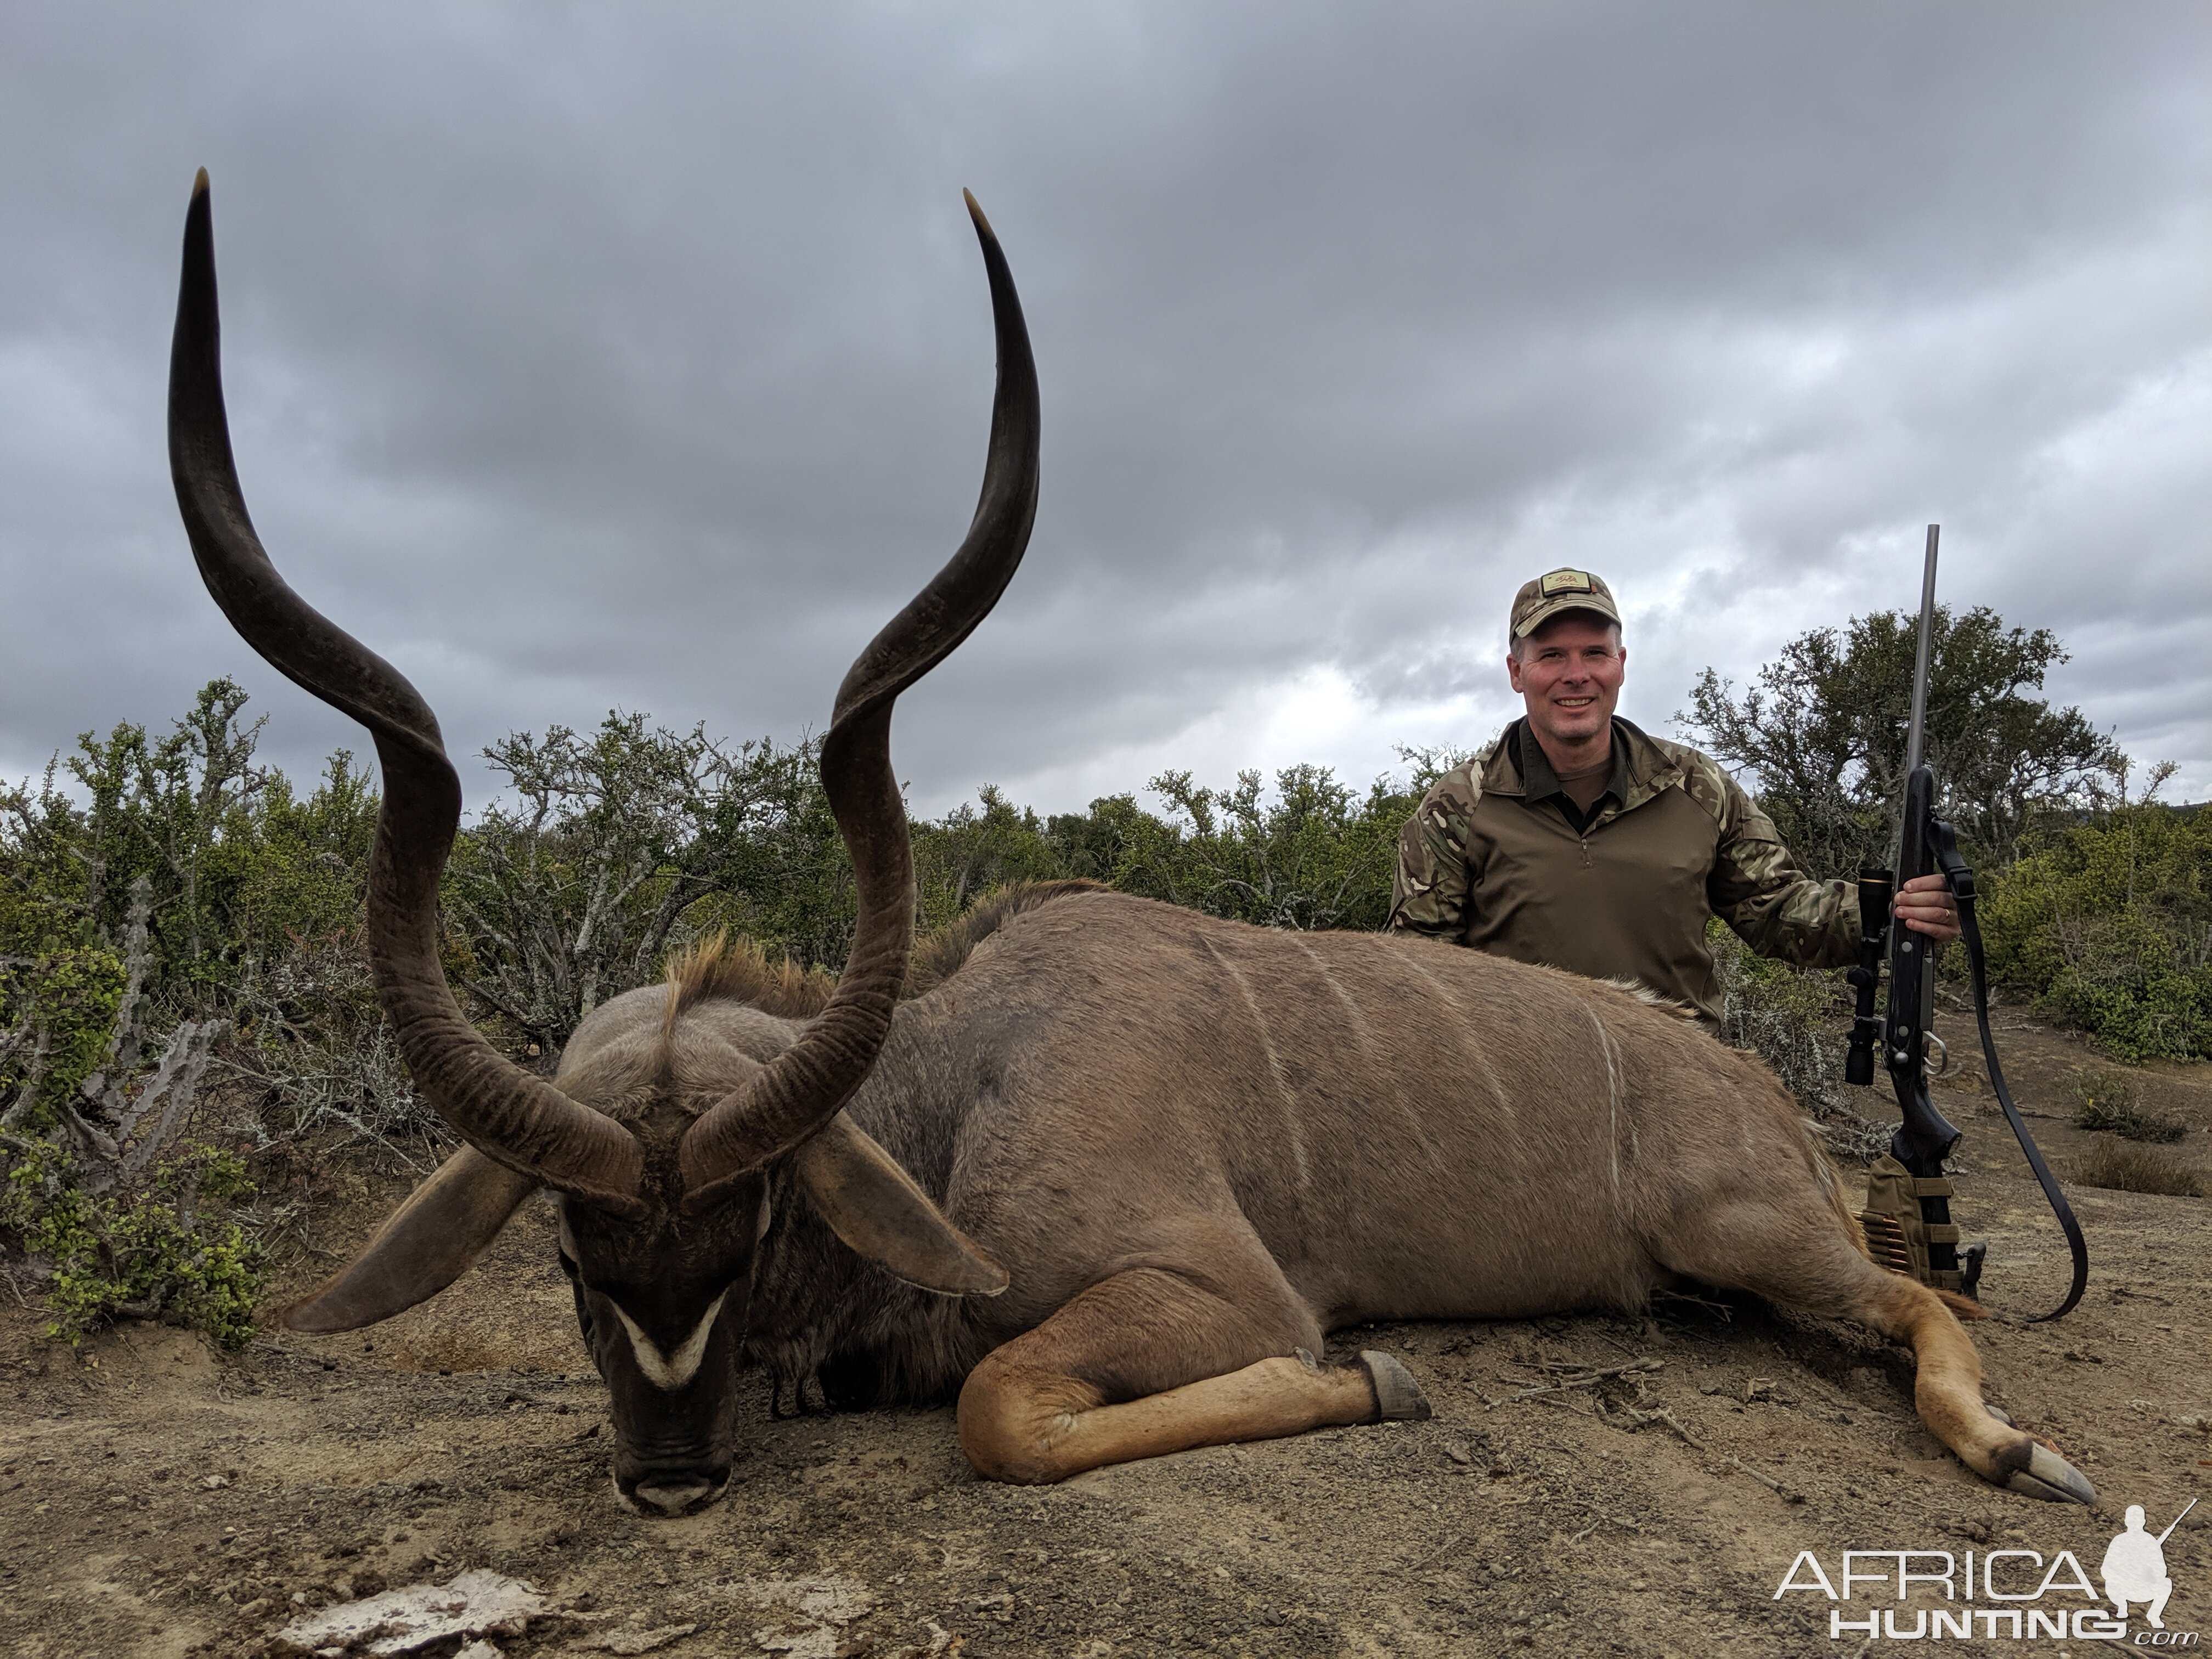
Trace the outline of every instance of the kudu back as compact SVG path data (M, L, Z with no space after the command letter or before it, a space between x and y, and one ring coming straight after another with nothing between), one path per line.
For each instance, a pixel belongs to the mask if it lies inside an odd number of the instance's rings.
M468 1025L439 969L435 893L461 804L433 714L406 680L297 597L270 563L246 514L222 410L210 199L203 173L188 216L169 409L179 504L207 586L242 635L289 677L371 730L385 777L368 907L377 986L417 1087L467 1144L397 1212L356 1261L285 1316L299 1330L348 1330L391 1316L451 1284L533 1190L553 1190L581 1329L613 1401L616 1487L645 1513L682 1514L714 1499L728 1480L739 1370L749 1359L849 1405L956 1397L963 1449L985 1475L1028 1482L1199 1445L1428 1413L1406 1367L1378 1352L1340 1367L1316 1362L1329 1328L1379 1318L1506 1316L1640 1304L1662 1281L1686 1276L1864 1322L1915 1347L1922 1417L1979 1474L2033 1496L2090 1500L2081 1475L1982 1406L1976 1352L1942 1298L1875 1265L1790 1098L1765 1069L1631 991L1416 939L1265 931L1074 883L1005 894L927 945L911 984L913 866L887 739L893 702L983 620L1022 558L1037 498L1038 393L1018 300L994 237L970 199L996 316L999 374L981 501L961 550L854 662L823 740L822 777L856 871L855 945L834 988L772 970L744 945L699 948L659 985L615 998L579 1026L550 1084L513 1066Z

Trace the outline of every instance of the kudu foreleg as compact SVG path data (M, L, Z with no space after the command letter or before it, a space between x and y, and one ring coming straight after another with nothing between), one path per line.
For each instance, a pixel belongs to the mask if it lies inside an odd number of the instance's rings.
M1401 1367L1378 1354L1370 1365L1323 1367L1307 1357L1322 1346L1322 1334L1309 1313L1288 1308L1257 1316L1173 1273L1147 1267L1119 1273L1076 1297L1042 1325L993 1352L972 1372L960 1396L957 1419L963 1453L986 1478L1022 1484L1052 1483L1087 1469L1209 1445L1284 1437L1322 1426L1371 1422L1384 1413L1377 1388L1394 1416L1426 1415L1425 1403Z

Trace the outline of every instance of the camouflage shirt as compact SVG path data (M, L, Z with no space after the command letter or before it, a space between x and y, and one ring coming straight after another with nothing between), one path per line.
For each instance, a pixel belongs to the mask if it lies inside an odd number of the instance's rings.
M1433 785L1401 833L1390 927L1601 978L1630 978L1719 1020L1721 997L1705 928L1718 915L1756 951L1804 965L1841 966L1856 960L1859 934L1855 886L1847 881L1815 882L1796 864L1771 822L1717 763L1692 748L1650 737L1627 721L1616 720L1609 789L1587 816L1559 810L1559 786L1524 722ZM1516 754L1529 757L1526 781Z

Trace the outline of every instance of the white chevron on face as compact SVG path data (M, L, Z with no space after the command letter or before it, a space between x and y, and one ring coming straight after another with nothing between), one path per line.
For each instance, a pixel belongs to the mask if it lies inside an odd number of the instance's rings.
M665 1354L617 1304L615 1309L629 1337L639 1368L649 1382L660 1389L672 1390L684 1387L694 1376L702 1359L714 1323L726 1297L727 1291L715 1298L689 1337L672 1354Z

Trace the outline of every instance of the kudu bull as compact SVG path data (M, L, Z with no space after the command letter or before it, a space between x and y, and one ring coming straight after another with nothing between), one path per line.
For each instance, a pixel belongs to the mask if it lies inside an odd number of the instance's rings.
M994 306L1000 373L981 504L959 552L859 657L840 689L820 769L858 878L855 944L834 992L738 950L696 951L664 985L619 996L582 1023L550 1084L510 1064L462 1017L440 968L435 896L461 805L433 714L405 679L292 592L252 531L232 460L222 399L210 207L203 173L188 216L170 392L171 460L181 510L205 584L240 633L283 672L372 732L384 776L366 918L378 988L417 1087L466 1142L343 1271L287 1315L295 1329L342 1331L386 1318L451 1284L536 1188L558 1194L562 1255L587 1344L612 1395L617 1488L645 1512L685 1513L720 1494L732 1462L737 1372L749 1357L853 1403L952 1396L963 1451L985 1476L1027 1483L1192 1447L1427 1413L1412 1376L1380 1352L1337 1368L1316 1363L1329 1328L1375 1319L1510 1317L1640 1302L1675 1276L1740 1287L1911 1343L1923 1421L1978 1474L2025 1494L2090 1501L2081 1474L1983 1405L1977 1352L1939 1295L1875 1266L1789 1097L1765 1068L1626 989L1427 942L1364 934L1271 932L1072 883L1002 899L926 948L908 996L914 873L887 739L894 699L955 648L994 605L1025 549L1037 491L1038 392L1018 297L995 239L970 200Z

